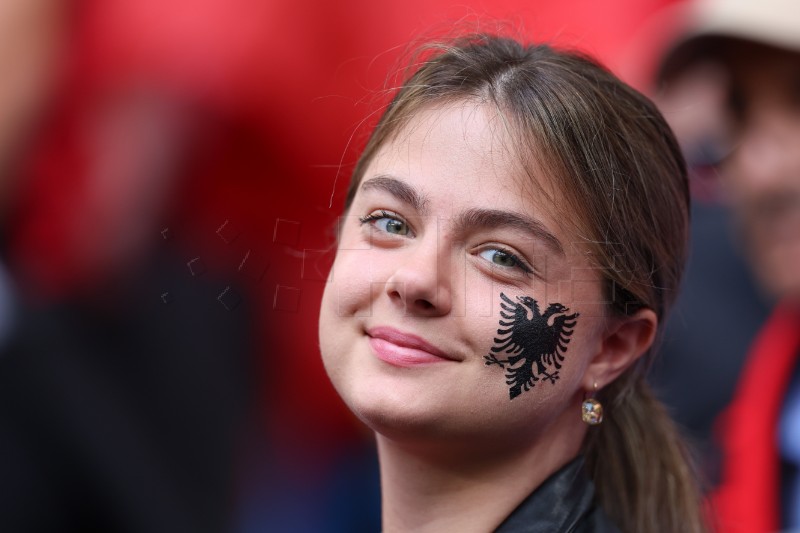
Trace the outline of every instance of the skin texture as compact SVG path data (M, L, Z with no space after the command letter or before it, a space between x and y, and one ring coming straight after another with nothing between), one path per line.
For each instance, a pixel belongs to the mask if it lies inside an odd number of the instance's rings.
M460 102L422 111L379 152L368 169L348 214L341 219L339 248L321 304L320 341L323 360L333 384L350 409L377 434L380 457L385 531L430 530L486 531L493 528L544 479L577 455L587 427L580 421L580 401L596 381L602 389L650 346L656 318L649 309L630 319L610 319L603 310L601 277L577 242L557 221L570 213L558 213L545 198L559 199L556 183L538 171L533 184L506 148L511 145L503 118L492 107L474 102ZM556 384L535 387L509 402L509 388L497 368L485 366L484 356L493 345L500 317L501 292L509 297L534 296L543 310L557 301L580 315ZM520 216L533 220L535 230L521 228Z

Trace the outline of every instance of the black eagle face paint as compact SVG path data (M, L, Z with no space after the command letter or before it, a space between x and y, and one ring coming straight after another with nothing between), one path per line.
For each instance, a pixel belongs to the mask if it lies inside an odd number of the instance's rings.
M496 365L505 370L506 383L509 387L509 395L512 400L523 392L531 389L541 380L554 384L559 378L559 370L576 323L579 313L568 314L570 310L561 303L550 304L542 314L536 300L527 296L518 296L517 303L501 292L499 329L490 354L484 356L486 366ZM498 359L497 354L506 354L506 359Z

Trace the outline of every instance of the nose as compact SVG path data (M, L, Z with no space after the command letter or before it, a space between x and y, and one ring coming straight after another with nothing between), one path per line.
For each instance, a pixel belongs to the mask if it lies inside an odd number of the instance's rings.
M386 293L394 304L403 308L405 314L417 316L442 316L451 312L453 306L449 246L443 246L433 237L427 241L421 240L398 252L403 256L398 262L386 285Z

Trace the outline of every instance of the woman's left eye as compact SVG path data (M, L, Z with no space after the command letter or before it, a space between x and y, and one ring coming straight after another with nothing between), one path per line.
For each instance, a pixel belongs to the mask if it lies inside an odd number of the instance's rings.
M508 268L518 268L527 274L533 273L533 269L525 262L512 252L496 248L491 248L480 252L479 256L497 266Z
M358 218L361 224L369 223L381 231L386 233L404 236L409 235L411 232L409 225L404 220L393 214L385 211L381 211Z

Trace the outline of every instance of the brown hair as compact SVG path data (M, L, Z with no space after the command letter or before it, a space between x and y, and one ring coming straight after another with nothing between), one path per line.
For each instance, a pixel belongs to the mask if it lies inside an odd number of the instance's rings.
M493 103L509 122L523 163L535 160L560 179L561 200L577 215L574 228L589 248L597 266L604 272L606 295L614 313L630 314L644 307L655 310L661 324L675 297L686 257L689 197L685 164L674 136L654 104L589 58L578 53L557 51L546 45L524 46L512 39L478 34L460 39L449 45L426 47L415 71L395 94L372 134L354 170L344 207L349 208L365 171L379 149L421 109L432 104L466 99ZM603 508L625 533L704 531L699 495L687 453L668 415L650 391L642 373L650 358L650 353L597 395L610 414L601 426L590 431L584 451Z

